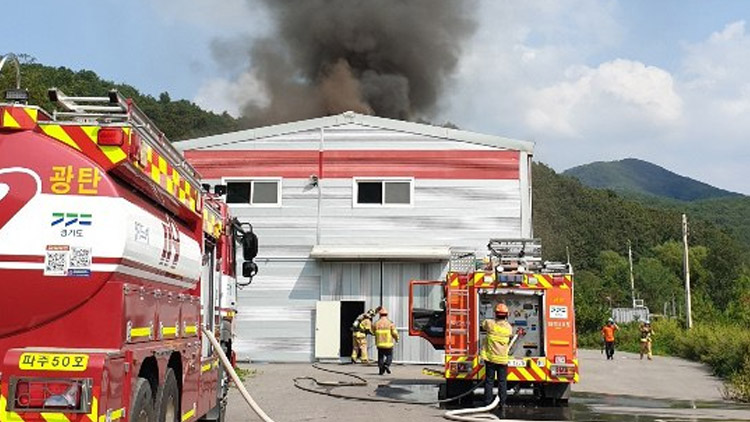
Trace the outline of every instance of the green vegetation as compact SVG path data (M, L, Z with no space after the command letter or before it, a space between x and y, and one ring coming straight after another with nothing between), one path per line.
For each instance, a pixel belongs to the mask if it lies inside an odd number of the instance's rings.
M627 248L627 240L632 241L636 295L643 299L653 314L672 313L673 304L677 315L655 321L654 353L685 357L706 363L720 376L727 380L727 395L736 399L750 401L750 366L744 357L750 355L750 332L746 329L750 324L750 272L748 247L714 224L696 217L691 219L690 246L691 278L694 327L691 331L683 329L684 303L681 232L681 214L678 210L650 208L638 201L625 199L612 191L587 188L574 178L558 175L542 164L534 166L534 224L536 235L542 239L546 259L565 260L567 245L576 274L576 316L581 347L599 348L601 344L599 330L609 314L609 307L629 307L631 302ZM638 351L637 325L623 327L618 336L621 350Z
M237 366L234 367L236 373L237 373L239 379L243 382L247 381L248 379L253 378L257 375L257 370L252 368L244 368Z
M714 198L738 196L739 194L716 188L707 184L671 172L661 167L645 161L630 158L617 161L607 162L595 162L566 170L564 174L579 179L584 185L595 188L604 188L613 190L617 192L624 192L649 195L686 201Z
M104 96L112 89L117 89L126 97L134 99L136 103L170 139L174 141L237 130L239 126L238 121L226 113L220 114L205 111L192 102L185 100L172 100L167 92L160 94L158 99L151 96L142 94L135 88L129 85L116 83L102 79L94 72L87 70L74 71L63 67L56 68L35 63L33 59L26 57L21 69L22 87L29 90L31 99L30 103L42 106L46 110L51 111L56 107L48 100L47 93L48 88L57 87L70 96ZM0 93L15 86L15 73L4 70L0 76Z
M750 248L750 197L737 194L708 185L673 173L660 167L644 161L633 159L626 159L621 161L592 163L567 170L562 174L574 177L587 186L599 189L609 189L626 199L632 200L650 208L673 211L677 213L686 213L691 219L696 218L713 223Z

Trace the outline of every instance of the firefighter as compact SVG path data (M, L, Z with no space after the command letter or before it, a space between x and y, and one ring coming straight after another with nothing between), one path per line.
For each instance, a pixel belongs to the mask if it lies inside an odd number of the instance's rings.
M640 327L640 358L642 361L644 354L647 355L648 360L652 360L652 337L654 333L653 329L651 327L650 321L646 320Z
M378 351L378 357L379 375L383 375L384 372L391 373L390 368L392 361L392 354L394 342L398 342L399 338L396 328L393 322L388 319L388 310L382 306L379 311L380 318L374 325L374 329L376 340L376 344Z
M352 342L353 348L351 358L353 363L357 362L358 355L360 363L369 364L368 353L368 346L367 335L372 333L372 320L376 313L374 309L371 309L366 312L359 315L352 325Z
M606 325L601 329L602 336L605 346L606 352L606 356L607 360L612 360L615 352L615 331L619 330L619 328L612 318L609 318Z
M495 318L483 320L481 326L482 330L486 332L485 342L481 351L481 356L484 361L485 366L484 397L485 405L489 405L493 399L493 389L496 375L499 382L500 406L504 408L507 395L507 370L509 358L508 356L513 329L511 325L508 321L508 307L505 303L500 303L495 306Z

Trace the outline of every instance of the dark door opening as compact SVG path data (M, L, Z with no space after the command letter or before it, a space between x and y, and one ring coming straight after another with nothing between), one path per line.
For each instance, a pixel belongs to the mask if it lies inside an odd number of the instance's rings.
M340 314L341 320L340 327L340 357L347 357L351 356L353 348L351 327L356 318L365 311L365 305L364 301L341 301Z

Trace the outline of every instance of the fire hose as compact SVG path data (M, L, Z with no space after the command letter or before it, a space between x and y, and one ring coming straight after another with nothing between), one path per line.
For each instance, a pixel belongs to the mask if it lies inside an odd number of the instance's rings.
M204 327L202 327L202 331L205 337L207 337L213 346L215 351L218 355L224 368L230 376L245 400L255 413L265 422L276 422L266 414L254 400L247 390L237 374L222 348L220 344L216 339L214 335Z

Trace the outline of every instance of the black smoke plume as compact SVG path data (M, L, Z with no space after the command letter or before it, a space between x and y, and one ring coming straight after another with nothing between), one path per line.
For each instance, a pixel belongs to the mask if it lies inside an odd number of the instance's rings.
M248 104L243 111L243 120L248 127L341 113L347 110L406 120L431 117L446 82L458 64L464 42L474 33L476 1L442 0L248 0L251 7L263 6L274 22L274 33L265 38L250 40L250 70L265 87L268 102L261 106Z

